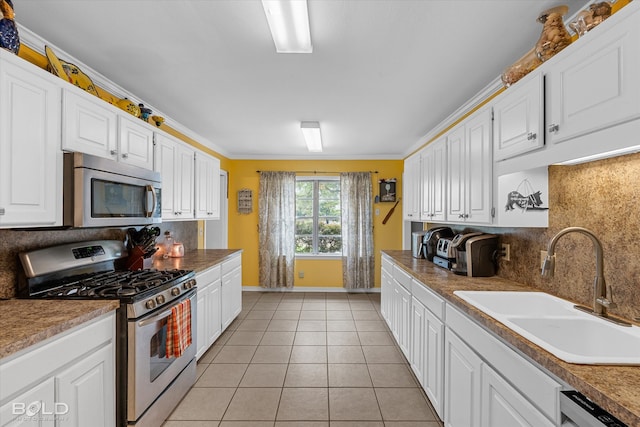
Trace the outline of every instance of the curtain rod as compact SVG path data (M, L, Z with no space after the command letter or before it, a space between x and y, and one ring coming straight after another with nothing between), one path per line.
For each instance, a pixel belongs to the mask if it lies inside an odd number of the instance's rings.
M332 173L342 173L338 171L288 171L290 172L301 173L299 174L306 173L311 173L315 174L319 173L323 174ZM380 173L377 171L365 171L363 172L376 173ZM258 170L256 171L257 173L264 172L268 172L270 171L265 171ZM356 171L351 171L354 172Z

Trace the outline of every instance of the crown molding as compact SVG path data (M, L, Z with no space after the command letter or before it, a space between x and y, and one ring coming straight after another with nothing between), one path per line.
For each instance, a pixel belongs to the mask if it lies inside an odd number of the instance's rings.
M61 56L81 69L85 74L89 75L94 84L116 97L121 98L127 97L133 102L137 104L142 103L153 110L155 114L159 115L165 118L165 125L208 148L230 159L230 154L224 149L211 141L172 119L156 107L140 99L133 93L125 89L102 74L57 46L51 43L17 22L21 43L46 57L44 47L48 45L51 48L56 52L57 56Z

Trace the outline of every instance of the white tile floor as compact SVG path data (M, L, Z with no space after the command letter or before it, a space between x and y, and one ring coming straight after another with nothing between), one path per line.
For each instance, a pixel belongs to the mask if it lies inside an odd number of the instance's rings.
M379 313L380 294L243 292L243 312L198 362L198 381L166 421L163 427L240 426L255 427L442 427Z

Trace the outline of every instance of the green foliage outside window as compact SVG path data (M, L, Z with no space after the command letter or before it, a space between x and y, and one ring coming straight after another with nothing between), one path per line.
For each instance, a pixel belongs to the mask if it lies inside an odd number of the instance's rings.
M296 228L295 233L296 253L303 254L340 254L342 250L341 228L340 193L340 182L336 180L309 179L311 180L298 180L296 184Z

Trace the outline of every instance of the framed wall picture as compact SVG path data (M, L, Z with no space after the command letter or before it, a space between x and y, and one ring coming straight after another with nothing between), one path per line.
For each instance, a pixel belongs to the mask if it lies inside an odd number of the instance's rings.
M381 202L396 202L396 178L390 179L379 179L379 193Z

